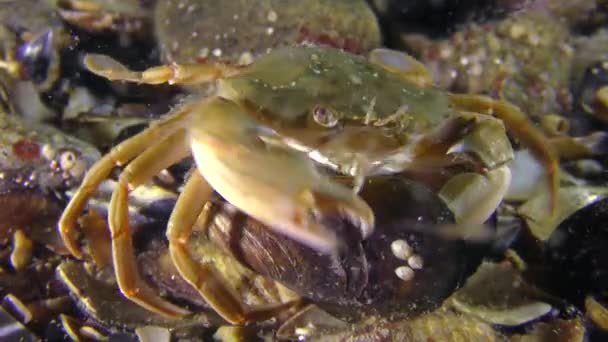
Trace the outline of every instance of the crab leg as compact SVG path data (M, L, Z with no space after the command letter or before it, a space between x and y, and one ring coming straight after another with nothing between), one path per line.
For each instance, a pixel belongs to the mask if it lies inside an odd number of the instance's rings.
M9 75L14 76L19 74L20 66L18 62L14 62L10 60L4 60L0 59L0 70L5 70Z
M128 195L131 190L144 183L168 166L173 164L186 157L189 152L185 130L180 130L167 138L157 143L146 150L125 167L119 178L118 184L112 195L108 211L108 220L111 232L113 259L114 268L118 285L121 291L127 298L151 311L170 317L181 316L189 312L165 301L156 295L139 276L133 250L131 234L129 227L128 204Z
M0 37L2 37L2 42L0 42L0 51L4 51L3 55L0 56L0 70L5 70L9 75L18 79L20 78L21 64L15 60L14 55L10 51L14 50L17 44L14 38L14 34L7 29L4 25L0 25Z
M164 83L175 84L194 84L203 83L211 81L234 74L238 69L232 66L218 63L216 64L172 64L156 66L143 71L132 71L122 64L108 56L96 54L87 54L84 59L85 66L93 73L111 80L129 81L133 82L149 84L160 84Z
M291 302L272 307L250 310L243 307L236 294L226 287L221 277L209 263L197 263L189 253L187 242L197 219L213 190L197 170L193 170L182 192L179 197L168 223L167 237L169 241L169 250L174 263L181 276L194 287L211 307L225 319L232 324L242 324L249 320L259 321L271 318L295 304Z
M100 183L107 178L113 168L127 163L149 146L173 133L187 124L183 119L188 113L191 107L183 105L165 118L150 125L149 128L125 141L111 149L106 155L94 164L88 171L80 187L67 206L60 219L58 225L59 232L67 248L71 254L78 258L82 257L74 231L77 219L81 213L87 201L97 188Z
M502 120L508 129L513 135L527 146L535 156L543 163L546 170L549 194L549 207L551 212L555 212L557 201L558 179L558 157L553 147L549 144L544 134L529 121L528 117L515 106L503 101L495 100L485 96L468 94L450 94L450 99L458 108L480 113L486 113L494 116Z

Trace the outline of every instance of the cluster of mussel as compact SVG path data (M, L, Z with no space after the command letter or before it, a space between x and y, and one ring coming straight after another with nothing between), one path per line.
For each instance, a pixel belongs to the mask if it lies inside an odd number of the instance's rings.
M417 341L440 340L495 341L581 341L608 336L608 206L606 130L608 75L606 10L600 1L490 1L450 7L449 2L406 1L264 0L255 1L159 0L0 0L0 297L0 339L168 341L173 340L298 340ZM247 65L271 48L296 44L317 44L364 54L382 44L406 50L426 64L436 85L455 92L481 93L510 101L528 113L560 155L560 182L555 213L547 207L549 193L542 192L542 169L522 147L511 164L514 182L504 201L486 223L472 228L456 223L454 215L428 177L378 176L366 178L359 194L375 212L375 232L365 239L353 224L340 217L322 218L342 239L340 253L324 254L271 230L217 196L207 204L186 245L197 262L211 263L245 307L281 307L272 314L244 327L227 324L180 275L173 264L165 236L166 224L193 161L186 160L165 170L130 194L129 213L137 265L144 281L160 295L190 312L181 319L165 318L126 299L118 290L112 264L111 238L105 216L116 176L102 183L78 223L85 257L71 258L56 230L57 220L88 168L114 145L136 133L184 99L187 92L213 92L207 88L150 86L108 81L89 73L81 61L86 53L105 53L137 70L166 62L201 63L212 61ZM415 20L423 15L434 20Z

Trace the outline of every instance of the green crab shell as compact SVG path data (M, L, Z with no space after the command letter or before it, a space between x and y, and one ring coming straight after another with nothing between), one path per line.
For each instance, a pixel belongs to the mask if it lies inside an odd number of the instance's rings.
M365 58L334 49L308 47L292 48L278 49L263 56L238 75L221 80L221 88L231 93L230 98L249 104L257 113L263 113L264 119L276 125L302 128L302 122L312 122L308 119L315 108L322 107L330 110L337 115L340 121L360 125L369 124L371 120L381 120L397 113L404 113L408 122L414 122L416 127L425 126L434 127L448 115L449 111L448 97L443 92L430 88L421 88L392 73L377 65L368 62Z

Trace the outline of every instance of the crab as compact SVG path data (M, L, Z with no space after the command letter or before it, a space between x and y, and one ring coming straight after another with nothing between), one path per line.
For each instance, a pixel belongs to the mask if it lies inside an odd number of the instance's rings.
M196 163L170 216L166 234L172 259L178 271L223 318L234 324L271 317L285 307L263 308L246 308L224 286L213 265L195 263L187 248L187 241L197 218L214 190L236 207L274 230L322 253L335 253L342 247L340 237L320 222L327 215L340 215L358 227L362 238L368 237L374 229L374 213L357 192L366 176L429 168L444 168L464 163L481 173L480 177L493 180L492 187L476 197L467 192L466 201L481 204L458 213L462 222L482 222L495 210L505 193L511 177L506 163L513 158L513 151L505 129L505 124L517 139L526 144L545 165L553 203L557 184L557 157L540 133L517 108L507 103L482 96L450 94L432 87L428 73L421 64L406 54L386 49L372 50L368 59L339 50L325 47L299 46L276 49L246 66L222 64L162 65L142 71L133 71L108 56L89 54L83 60L89 70L107 79L152 84L190 84L214 82L217 90L214 96L201 97L193 96L142 132L116 146L91 168L59 220L58 229L67 247L74 256L82 257L75 230L77 220L91 195L115 166L124 166L108 210L108 220L111 233L114 268L119 288L127 298L150 310L176 318L189 312L159 297L138 275L129 227L127 204L129 192L167 167L191 155ZM339 180L336 175L351 176L352 188Z

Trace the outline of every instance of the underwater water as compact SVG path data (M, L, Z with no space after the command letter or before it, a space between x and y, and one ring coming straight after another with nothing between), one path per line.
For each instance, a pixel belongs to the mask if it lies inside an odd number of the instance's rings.
M452 1L344 0L0 0L0 340L225 341L602 341L608 339L608 30L608 7L603 1L521 0Z

